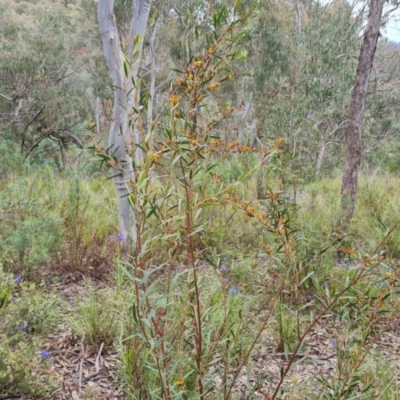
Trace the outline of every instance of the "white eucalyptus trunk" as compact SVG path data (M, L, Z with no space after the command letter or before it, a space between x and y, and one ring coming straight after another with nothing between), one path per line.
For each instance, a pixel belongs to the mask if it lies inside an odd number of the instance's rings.
M141 149L135 146L140 142L140 134L135 127L134 117L131 113L134 106L138 103L139 89L133 85L132 79L137 83L144 35L148 20L151 6L151 0L137 0L135 4L128 42L126 47L127 51L125 55L121 49L120 40L116 23L113 0L98 0L98 16L102 37L104 50L113 86L114 99L112 120L109 135L109 143L110 151L117 162L117 166L120 173L113 177L116 188L118 199L120 233L126 238L130 237L136 242L136 230L133 210L129 203L129 184L134 178L133 158L136 163L140 163L142 159ZM124 71L124 60L129 65L127 77ZM134 46L134 40L137 36L139 40ZM133 119L129 124L129 118Z
M320 145L318 152L315 168L316 168L316 174L318 178L320 175L321 170L326 149L328 143L324 142Z

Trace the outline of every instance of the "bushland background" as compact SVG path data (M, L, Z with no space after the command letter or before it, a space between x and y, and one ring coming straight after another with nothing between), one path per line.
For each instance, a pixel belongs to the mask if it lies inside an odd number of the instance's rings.
M134 166L135 176L130 184L138 238L133 243L118 221L118 199L111 177L116 174L107 138L113 121L114 90L107 67L97 15L98 3L89 0L59 1L0 1L0 8L0 397L28 399L194 398L227 399L398 399L399 388L398 281L400 277L400 179L400 43L385 36L385 28L395 16L396 2L387 2L371 71L362 123L362 151L355 210L344 230L337 228L341 217L341 182L348 150L350 105L371 2L319 1L309 0L246 2L152 1L139 67L138 107L129 118L142 135L144 163ZM113 5L122 49L126 48L132 16L133 1L117 0Z

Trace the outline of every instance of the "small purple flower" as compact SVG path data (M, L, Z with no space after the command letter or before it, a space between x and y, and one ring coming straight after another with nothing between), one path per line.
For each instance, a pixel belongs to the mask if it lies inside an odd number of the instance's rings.
M286 199L285 202L286 206L287 205L291 203L290 199Z
M337 315L335 318L335 323L340 323L340 316Z
M44 359L49 358L51 356L50 352L46 351L42 351L41 353L41 357Z
M22 281L22 277L23 276L19 275L15 277L15 281L16 283L20 283L21 279Z
M231 269L224 264L222 263L220 267L220 270L223 272L229 272Z
M17 297L15 295L13 296L12 296L11 300L12 302L16 302L17 301Z
M229 290L229 294L231 295L235 295L239 293L240 291L240 289L236 288L230 288Z
M44 159L43 161L46 165L47 163L48 165L49 161L48 159Z
M310 203L308 206L307 204L307 209L310 210L314 209L313 208L313 207Z
M312 299L312 295L308 294L310 295L307 295L307 299L310 300Z
M120 233L117 237L117 240L121 242L126 240L125 235L121 234Z
M331 344L332 347L336 348L337 346L337 341L334 339L332 339Z

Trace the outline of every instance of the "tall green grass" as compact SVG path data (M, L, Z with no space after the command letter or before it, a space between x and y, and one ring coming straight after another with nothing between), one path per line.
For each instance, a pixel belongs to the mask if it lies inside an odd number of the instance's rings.
M376 175L368 177L361 176L358 189L356 208L350 231L351 237L360 248L368 249L375 248L385 237L389 231L400 219L400 178L389 175ZM299 210L297 217L297 222L305 237L310 238L319 233L329 234L338 216L340 197L341 179L323 179L306 186L300 195L298 200ZM395 229L382 246L389 256L398 257L400 253L400 229Z

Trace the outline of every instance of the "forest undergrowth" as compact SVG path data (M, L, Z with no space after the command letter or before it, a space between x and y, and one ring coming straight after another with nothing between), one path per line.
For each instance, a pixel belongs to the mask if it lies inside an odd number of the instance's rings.
M221 104L218 94L244 74L238 66L246 58L243 46L249 35L248 24L255 10L241 11L240 0L232 10L221 4L202 33L197 25L185 32L187 43L198 43L172 72L162 112L155 118L149 110L150 94L146 80L131 73L136 61L124 55L120 71L133 87L127 94L114 84L116 110L121 98L130 106L125 125L116 130L126 148L104 146L91 121L93 151L112 174L90 173L83 168L59 168L53 160L1 163L0 198L0 399L14 398L29 399L266 399L397 399L400 361L399 308L400 264L400 178L383 174L360 178L356 209L349 234L335 231L334 226L339 217L340 179L330 177L309 182L295 174L296 154L286 155L282 136L256 147L225 133L240 129L228 122L243 106L229 101ZM132 228L129 236L117 223L123 199L118 199L109 178L121 175L127 195ZM140 37L134 37L133 46L140 44ZM124 159L116 159L117 149Z
M158 360L168 359L168 382L172 398L198 398L198 382L195 346L192 341L193 270L196 270L202 314L201 319L204 392L206 398L289 398L293 399L332 398L367 398L396 399L398 367L385 356L386 347L380 345L383 335L397 335L399 306L397 290L400 272L398 229L400 198L398 178L389 176L363 178L360 185L356 215L349 236L340 237L331 231L338 204L340 185L339 179L325 179L306 186L295 197L292 188L285 189L269 165L262 168L263 177L272 184L260 199L259 174L247 179L205 209L201 217L207 223L195 243L195 265L188 269L186 252L178 252L174 265L162 261L166 257L158 242L152 267L143 270L150 307L136 298L142 289L132 284L135 259L115 224L116 206L110 181L57 172L45 162L41 168L18 175L11 173L1 179L1 205L3 217L1 235L1 329L0 386L2 395L23 395L27 398L47 398L64 384L54 365L61 352L45 347L50 334L69 329L77 343L84 342L89 354L117 352L119 361L110 381L130 398L158 398L163 384L156 368ZM323 354L307 358L318 345L315 338L326 345L326 352L337 361L320 376L306 376L299 380L299 367L327 363ZM224 163L219 179L231 179L239 165L233 159L232 164ZM266 352L281 369L269 370L257 356ZM90 388L80 387L82 398L106 398ZM78 297L66 298L61 289L70 286L78 287ZM151 328L152 321L163 322L161 335ZM139 317L150 321L138 331ZM160 351L161 338L168 339L168 347ZM252 155L243 155L243 164L252 163Z

